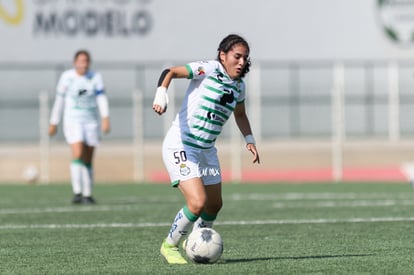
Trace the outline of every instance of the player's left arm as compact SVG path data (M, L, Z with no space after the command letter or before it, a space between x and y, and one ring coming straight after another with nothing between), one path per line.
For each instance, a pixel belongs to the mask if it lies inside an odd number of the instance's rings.
M245 106L244 102L242 102L237 104L234 110L234 115L236 123L240 131L244 137L247 143L246 147L253 155L253 163L260 163L260 159L259 154L256 147L256 143L254 138L252 132L250 125L249 120L246 113Z
M98 94L96 98L99 111L101 118L101 123L102 131L105 133L109 133L110 129L109 109L109 105L107 97L104 93L100 93L102 94Z
M109 133L110 129L109 108L109 106L108 99L105 93L103 80L101 74L97 73L96 72L95 79L95 90L96 100L98 107L101 119L101 128L103 133Z

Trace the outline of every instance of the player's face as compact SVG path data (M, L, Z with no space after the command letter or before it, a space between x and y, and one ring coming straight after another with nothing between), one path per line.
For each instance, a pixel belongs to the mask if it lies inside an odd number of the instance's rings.
M226 53L221 51L220 56L221 60L224 67L229 76L233 79L235 79L239 78L244 68L247 64L248 57L249 53L246 47L242 44L235 44L232 49Z
M89 64L90 64L88 56L84 54L79 54L74 62L74 66L76 70L79 75L85 75L87 72L89 68Z

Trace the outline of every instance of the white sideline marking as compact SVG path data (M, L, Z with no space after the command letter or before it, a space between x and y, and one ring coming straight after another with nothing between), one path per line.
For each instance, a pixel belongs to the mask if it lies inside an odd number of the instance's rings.
M348 200L344 201L334 200L335 201L330 200L302 202L288 202L284 201L271 203L273 208L293 208L310 207L314 208L353 207L379 207L403 205L405 206L414 205L414 200L402 199L404 200ZM132 211L140 209L140 204L134 205L122 205L112 206L108 205L92 206L85 206L46 208L28 208L18 209L20 208L12 209L0 209L0 215L34 214L53 213L68 213L91 212Z
M281 209L286 208L293 208L310 207L314 208L355 207L379 207L403 205L406 206L414 205L414 199L406 199L396 200L392 199L376 200L339 200L341 199L333 200L324 200L320 198L316 201L313 200L305 202L297 201L296 199L292 200L286 200L279 202L277 199L276 202L272 203L272 207ZM114 205L78 206L66 207L44 208L22 208L0 209L0 215L36 214L51 213L67 213L90 212L130 211L134 211L141 208L138 203L133 205ZM257 197L257 200L264 200L264 198L261 199ZM273 201L271 198L269 201Z
M276 202L272 204L273 207L282 209L287 208L305 208L309 207L316 208L336 208L334 207L342 208L349 207L347 208L354 207L380 207L395 206L400 205L407 206L414 205L414 200L356 200L354 201L325 201L317 202L301 203L303 202L298 203L294 203Z
M414 217L370 217L366 218L335 219L315 219L281 220L268 220L246 221L229 221L217 222L216 225L269 225L280 224L284 225L289 224L325 224L348 223L366 223L389 222L401 222L414 221ZM18 225L13 224L0 226L0 230L21 229L84 229L107 228L138 228L161 227L166 227L170 226L170 223L111 223L107 224L103 223L97 224L40 224Z
M282 194L272 193L268 194L258 193L242 194L238 193L226 196L224 194L224 199L229 199L233 201L251 200L254 201L277 200L295 201L298 200L344 200L367 199L388 199L392 197L396 199L414 199L414 193L410 192L405 192L393 194L385 193L357 193L353 192L341 193L332 193L328 192L318 193L307 193L291 192Z
M292 220L270 220L264 221L266 220L258 221L236 221L232 222L232 221L216 223L222 225L260 225L283 224L324 224L347 223L364 223L387 222L397 222L414 221L414 217L368 217L366 218L361 218L339 219L314 219Z
M3 214L5 215L10 214L32 214L55 213L60 213L83 212L99 212L116 211L123 210L138 209L139 207L138 205L130 206L112 206L106 205L108 206L81 206L67 207L45 208L35 208L25 209L27 208L21 209L0 209L0 215Z
M136 228L157 227L168 226L171 224L165 223L140 223L136 224L132 223L112 223L108 224L40 224L18 225L6 225L0 226L0 229L83 229L104 228Z

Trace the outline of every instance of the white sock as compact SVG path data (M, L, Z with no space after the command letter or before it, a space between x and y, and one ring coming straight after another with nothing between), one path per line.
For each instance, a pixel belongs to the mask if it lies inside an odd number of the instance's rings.
M82 185L81 187L82 181L82 169L84 166L82 162L80 160L76 159L74 160L72 160L70 167L71 180L73 193L75 194L79 194L82 193Z
M90 197L92 194L93 176L92 178L93 173L92 168L90 165L83 165L82 168L82 179L83 189L82 193L83 197Z
M166 241L168 244L177 246L183 236L187 235L188 231L188 230L194 222L198 217L192 213L188 210L187 206L186 206L180 210L177 214L172 225L168 235Z
M88 165L87 167L88 171L92 186L93 186L94 182L94 171L92 165Z
M207 221L203 219L200 216L195 223L194 221L193 232L195 229L204 228L212 228L214 223L214 221Z

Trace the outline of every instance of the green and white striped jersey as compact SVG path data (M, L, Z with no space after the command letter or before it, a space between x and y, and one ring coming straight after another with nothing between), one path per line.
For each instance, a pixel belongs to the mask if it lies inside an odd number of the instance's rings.
M179 127L181 131L181 137L183 144L201 149L213 147L217 137L222 131L222 127L232 114L236 104L244 102L245 98L245 85L242 79L233 80L229 77L224 68L219 62L214 60L214 61L193 62L186 65L191 81L187 90L182 106L173 123L173 126Z

